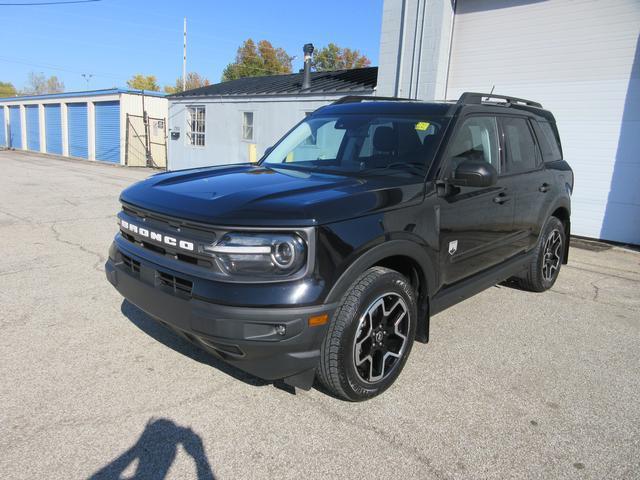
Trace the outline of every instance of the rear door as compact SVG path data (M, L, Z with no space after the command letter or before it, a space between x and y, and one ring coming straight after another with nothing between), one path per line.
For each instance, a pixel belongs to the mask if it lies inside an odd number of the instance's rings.
M466 158L481 158L491 164L499 174L497 183L489 187L453 187L449 195L441 197L439 239L442 282L449 285L504 261L514 255L517 247L513 218L514 212L514 201L513 181L510 177L502 175L503 165L500 142L498 122L495 115L472 115L460 120L446 151L441 178L449 178L457 165Z
M541 153L530 121L527 117L511 116L499 116L503 138L505 157L505 165L504 174L512 183L515 196L514 215L514 228L519 234L517 238L517 247L519 251L527 250L535 246L541 229L545 219L544 215L548 208L552 198L552 183L550 173L544 169Z

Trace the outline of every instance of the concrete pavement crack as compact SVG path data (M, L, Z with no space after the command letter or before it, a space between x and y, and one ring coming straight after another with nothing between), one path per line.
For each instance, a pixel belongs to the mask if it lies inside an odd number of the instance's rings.
M62 239L61 234L56 228L57 223L53 223L50 227L54 235L56 241L62 243L75 247L86 253L96 256L97 260L94 264L92 268L98 272L102 272L101 265L105 263L107 258L98 252L89 249L82 245L81 244Z
M444 479L449 478L445 473L433 465L432 460L421 452L415 447L408 445L392 436L386 431L377 427L369 422L363 421L359 418L353 419L343 415L328 407L315 399L310 400L315 404L329 416L334 418L340 423L346 423L362 431L375 434L385 442L392 445L402 452L406 452L410 456L423 465L438 479Z
M23 217L18 216L10 213L3 210L0 210L0 214L3 214L20 221L31 224L32 222L30 219Z

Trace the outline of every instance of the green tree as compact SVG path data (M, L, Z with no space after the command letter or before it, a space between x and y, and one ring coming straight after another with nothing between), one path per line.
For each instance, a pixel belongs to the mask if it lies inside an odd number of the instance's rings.
M288 55L284 49L280 48L275 48L268 40L262 40L256 45L252 39L248 39L238 48L235 62L228 65L225 68L222 75L222 81L227 81L245 77L251 77L291 73L292 69L292 57Z
M188 72L186 76L185 86L185 90L190 90L210 85L210 81L196 72ZM168 85L164 87L165 93L172 94L179 93L183 91L182 81L182 77L176 78L175 86Z
M127 82L128 87L132 89L141 90L158 91L161 89L157 83L156 76L152 75L147 76L140 74L136 74L129 80Z
M368 58L357 50L353 50L349 48L342 48L333 43L329 43L327 46L315 51L312 60L312 66L317 71L329 71L368 67L372 63Z
M0 82L0 97L13 97L17 95L17 91L13 84L9 82Z
M27 86L22 93L26 95L34 95L58 93L63 92L65 88L64 84L55 76L47 77L42 73L30 72L29 75Z
M64 92L65 88L64 83L58 80L57 76L52 76L48 78L46 83L47 93L60 93Z

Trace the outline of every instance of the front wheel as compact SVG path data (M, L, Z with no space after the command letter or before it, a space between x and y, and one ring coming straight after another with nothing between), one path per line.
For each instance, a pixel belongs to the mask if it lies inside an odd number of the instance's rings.
M521 287L526 290L536 292L541 292L547 290L553 286L557 279L564 257L566 237L563 223L557 217L550 217L547 222L540 236L539 242L534 251L532 259L526 271L518 280Z
M362 401L378 395L391 386L402 370L410 352L415 336L417 316L416 297L414 290L406 278L396 271L381 267L373 267L361 275L344 295L338 308L331 321L327 335L321 347L321 358L318 374L320 381L336 396L352 401Z

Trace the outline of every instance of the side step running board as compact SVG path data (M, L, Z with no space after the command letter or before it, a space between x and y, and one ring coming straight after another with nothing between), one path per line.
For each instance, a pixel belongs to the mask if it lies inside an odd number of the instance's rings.
M431 299L430 306L430 314L433 315L442 311L474 295L523 271L531 260L531 253L526 253L510 260L505 263L491 268L477 274L467 279L460 281L441 290Z

